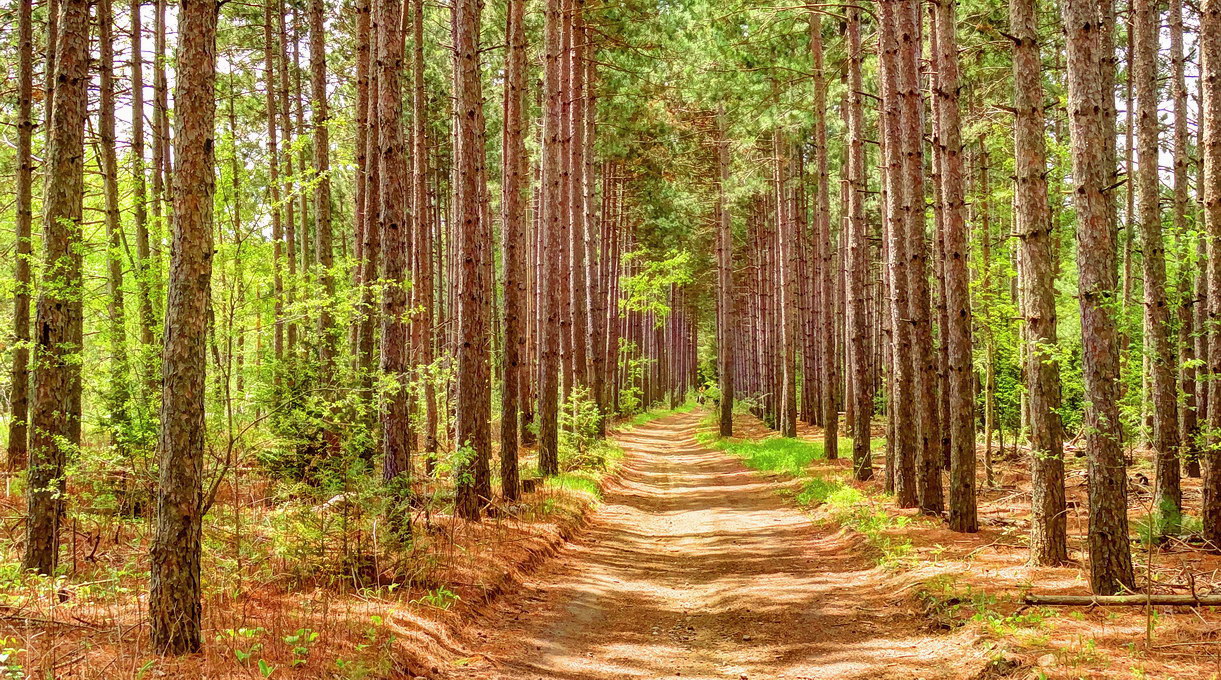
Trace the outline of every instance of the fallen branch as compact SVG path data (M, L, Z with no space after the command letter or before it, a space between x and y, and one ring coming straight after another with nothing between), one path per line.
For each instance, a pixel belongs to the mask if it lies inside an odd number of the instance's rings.
M1189 606L1221 606L1221 595L1200 596L1188 594L1136 594L1103 596L1099 595L1049 595L1027 594L1024 599L1025 604L1049 606L1130 606L1152 604L1150 605Z

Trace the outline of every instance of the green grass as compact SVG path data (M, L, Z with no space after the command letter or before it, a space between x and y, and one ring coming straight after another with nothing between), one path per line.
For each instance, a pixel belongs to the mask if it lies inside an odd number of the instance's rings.
M581 471L565 472L547 478L545 484L547 488L585 494L594 500L600 500L602 496L601 485L601 480L604 475L603 473L594 471L580 470Z
M691 412L698 406L694 400L689 400L673 409L655 409L636 414L625 421L621 426L624 428L637 427L671 415Z
M705 445L725 451L741 458L746 466L754 470L764 472L780 472L800 477L807 466L815 460L823 460L827 459L824 444L821 440L809 440L797 438L771 437L756 441L746 440L721 440L712 432L702 432L696 438ZM841 437L838 441L839 457L850 457L852 450L852 440Z

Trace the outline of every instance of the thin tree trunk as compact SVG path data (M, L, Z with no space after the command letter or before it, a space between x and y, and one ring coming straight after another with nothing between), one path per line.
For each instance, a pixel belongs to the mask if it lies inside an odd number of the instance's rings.
M850 6L847 11L848 67L848 105L847 128L849 151L848 176L850 185L849 190L848 227L846 237L848 256L847 326L851 332L849 372L854 408L850 422L853 445L853 466L855 478L862 481L872 478L871 427L874 402L874 392L871 377L872 351L870 331L869 295L870 261L869 226L865 215L866 187L861 32L861 9Z
M539 251L544 264L542 286L546 308L561 317L559 323L543 323L539 369L538 421L539 425L539 471L545 475L558 474L558 400L561 338L564 329L561 299L564 295L559 250L565 246L561 230L562 214L556 207L562 204L562 100L564 95L562 84L564 53L562 43L562 0L546 0L544 15L544 117L542 159L542 218Z
M523 389L525 342L524 306L527 292L525 276L526 220L525 190L529 184L524 132L525 112L526 44L523 0L509 0L506 22L507 55L503 105L502 215L504 278L504 358L501 417L501 494L507 500L516 500L520 494L518 468L518 413Z
M1146 352L1150 360L1153 397L1153 441L1155 453L1155 496L1158 512L1164 520L1160 530L1175 532L1182 499L1180 486L1179 441L1175 364L1168 330L1171 320L1166 294L1165 247L1162 235L1158 165L1158 109L1157 60L1159 48L1159 15L1155 0L1134 0L1133 75L1138 105L1137 118L1137 144L1138 172L1135 178L1139 209L1138 216L1143 266L1145 306Z
M382 297L380 371L392 384L384 396L381 417L383 465L383 479L388 482L411 475L407 366L407 328L404 316L407 310L407 206L406 147L402 123L403 113L402 83L404 60L404 44L402 32L402 4L395 0L377 0L378 143L380 248L382 252L382 278L384 282Z
M313 124L314 206L315 255L319 268L319 280L323 298L317 322L319 349L319 375L327 382L334 363L335 339L331 311L335 290L332 268L334 264L332 238L329 145L329 126L330 120L327 98L327 78L324 0L309 0L310 52Z
M817 185L813 212L815 249L821 256L814 264L817 268L821 293L821 309L817 317L821 364L821 370L816 379L822 382L821 419L824 430L824 451L828 459L838 459L838 409L836 401L836 386L835 318L835 272L831 229L828 157L825 117L827 87L824 71L821 10L815 9L810 12L809 23L813 69L814 151L814 169ZM807 372L805 380L815 379L813 372Z
M14 471L27 463L28 449L30 326L32 235L32 194L33 172L32 140L34 127L33 112L33 0L18 0L18 81L16 206L15 241L13 338L14 344L10 394L11 417L4 463L7 470Z
M1014 199L1015 229L1019 242L1021 296L1028 347L1024 355L1024 374L1029 397L1032 491L1031 558L1036 565L1053 566L1067 561L1064 476L1059 366L1050 354L1057 343L1057 325L1055 295L1056 248L1048 199L1044 103L1036 0L1016 0L1010 4L1010 31L1014 41L1015 178Z
M1205 0L1200 11L1200 34L1203 147L1203 207L1205 228L1208 238L1208 371L1209 375L1208 422L1214 433L1209 443L1211 448L1218 445L1216 432L1221 430L1221 382L1215 378L1221 374L1221 0ZM1202 514L1204 539L1221 546L1221 467L1214 452L1204 466Z

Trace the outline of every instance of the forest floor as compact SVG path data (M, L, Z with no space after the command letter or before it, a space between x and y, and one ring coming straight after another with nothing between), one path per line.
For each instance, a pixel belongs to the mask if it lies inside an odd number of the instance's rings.
M862 484L851 478L849 441L841 438L839 459L827 461L818 428L801 427L798 439L781 439L748 414L737 416L733 440L717 439L706 411L688 407L642 415L619 425L600 457L570 461L567 470L479 523L459 522L439 510L418 520L410 550L390 544L376 504L362 497L339 503L298 491L273 497L270 479L247 479L240 494L222 495L205 523L204 633L201 653L172 660L151 651L145 626L149 522L88 509L86 487L77 487L63 574L54 578L30 577L16 569L22 498L16 489L0 501L0 678L103 680L160 678L578 680L675 678L748 680L1050 678L1221 678L1221 613L1214 608L1061 608L1024 606L1024 592L1086 594L1083 570L1087 504L1083 457L1069 448L1067 484L1071 564L1054 569L1028 566L1029 486L1025 453L1011 447L997 456L991 485L979 470L980 533L948 532L943 519L897 509L878 478ZM1148 455L1134 451L1129 498L1138 585L1159 592L1221 593L1221 558L1189 537L1199 520L1185 519L1186 534L1152 550L1138 538L1149 514ZM1184 480L1188 514L1199 515L1200 480ZM880 440L875 439L875 470L881 470Z
M1213 611L1182 608L1148 612L1141 608L1032 608L1021 605L1021 593L1037 583L1039 592L1086 592L1080 566L1034 570L1025 564L1020 506L1026 502L1017 466L998 461L997 473L1015 484L983 492L980 534L953 534L938 520L896 510L875 483L852 483L847 460L809 462L799 475L751 471L748 460L726 453L697 412L667 416L618 437L626 453L620 475L580 537L508 596L482 612L471 637L486 650L456 675L491 680L641 678L743 679L782 678L1217 678L1221 663L1216 656L1221 617ZM768 434L756 420L742 415L736 429L744 442L757 442ZM1216 570L1217 560L1195 553L1187 567Z

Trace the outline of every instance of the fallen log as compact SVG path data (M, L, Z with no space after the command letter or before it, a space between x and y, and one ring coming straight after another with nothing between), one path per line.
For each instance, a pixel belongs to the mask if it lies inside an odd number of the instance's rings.
M1157 594L1093 595L1027 594L1024 598L1025 604L1047 606L1136 606L1148 604L1162 606L1221 606L1221 595Z

